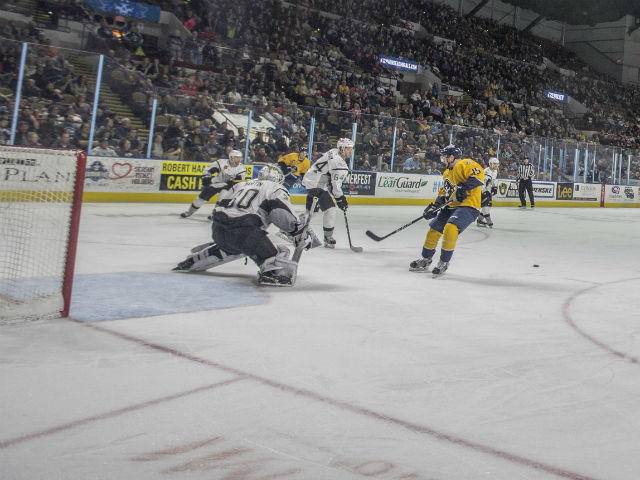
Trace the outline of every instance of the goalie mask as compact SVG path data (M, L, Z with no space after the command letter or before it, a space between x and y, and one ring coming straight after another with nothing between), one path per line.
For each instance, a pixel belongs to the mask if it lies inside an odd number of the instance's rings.
M492 170L497 170L499 165L499 160L495 157L491 157L489 161L489 165Z
M284 180L284 176L280 168L274 165L265 165L260 171L258 175L258 180L267 180L272 181L279 184L282 184Z

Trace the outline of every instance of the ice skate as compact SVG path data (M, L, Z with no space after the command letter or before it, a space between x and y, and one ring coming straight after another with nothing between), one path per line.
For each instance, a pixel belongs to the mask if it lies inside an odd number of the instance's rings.
M336 242L333 236L325 236L324 239L324 247L327 248L335 248Z
M436 278L444 274L448 268L449 262L439 261L438 265L437 266L433 268L432 273L434 278Z
M194 261L192 257L190 257L185 260L179 263L176 267L172 269L172 271L185 272L189 271L194 264Z
M420 258L410 263L409 270L415 272L424 272L428 271L428 268L432 262L432 258Z
M191 216L199 208L194 207L194 206L192 203L187 211L181 213L180 215L182 218L186 218Z
M488 225L484 218L480 216L481 217L478 217L476 222L478 227L487 227Z
M266 286L287 287L291 287L293 284L291 278L283 275L279 275L270 270L266 272L260 273L258 275L258 284L261 285Z

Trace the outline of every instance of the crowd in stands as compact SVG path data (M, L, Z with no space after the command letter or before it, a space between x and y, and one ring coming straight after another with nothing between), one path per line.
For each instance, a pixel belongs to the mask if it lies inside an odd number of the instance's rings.
M164 52L146 48L134 21L118 26L127 34L115 40L105 17L96 20L89 46L107 54L106 75L110 85L144 122L150 121L152 98L159 99L159 113L167 122L156 126L151 152L153 157L207 160L232 148L245 149L245 130L230 126L216 111L246 116L251 109L253 124L261 133L250 139L250 161L273 161L296 146L308 144L310 118L315 117L314 150L322 153L339 136L349 136L354 122L358 124L357 168L435 172L439 167L436 146L448 143L453 133L465 152L484 162L498 153L496 139L499 134L505 146L499 153L507 163L526 152L527 137L544 137L569 142L591 142L627 148L640 148L640 129L636 115L640 102L637 87L619 85L578 61L574 55L556 43L540 40L488 19L462 17L446 6L409 0L376 2L345 0L301 0L288 7L277 1L267 2L259 9L246 2L223 0L199 0L188 2L153 2L175 13L185 27L168 35ZM33 67L24 78L23 94L27 99L19 123L20 141L50 145L65 143L86 148L92 87L32 24L21 29L7 22L0 29L1 36L40 45L31 57ZM95 146L122 156L145 156L147 144L125 120L101 104L96 121ZM410 92L400 93L401 75L382 68L377 58L380 53L412 60L433 71L444 83L465 90L464 96L447 95L435 84ZM579 124L542 95L544 88L566 92L591 109ZM0 85L14 89L20 44L0 44ZM577 75L569 77L544 66L543 56ZM422 25L430 35L419 39L406 26L407 20ZM10 111L0 109L0 120L4 126ZM454 41L442 44L437 36ZM595 132L591 137L578 127ZM69 94L75 101L63 103Z

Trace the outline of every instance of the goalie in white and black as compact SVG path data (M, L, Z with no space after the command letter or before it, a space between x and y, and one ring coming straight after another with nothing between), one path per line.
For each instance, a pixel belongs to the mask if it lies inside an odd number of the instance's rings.
M484 173L485 181L481 193L481 211L477 219L477 226L493 228L493 222L490 213L492 205L492 197L497 194L498 190L496 182L498 173L499 161L496 157L491 157L489 161L489 166L484 169Z
M267 231L268 227L273 224L293 237L296 247L304 245L307 249L321 245L308 225L306 217L298 218L294 213L287 190L282 186L283 174L275 165L266 165L260 171L257 179L235 185L226 197L220 201L214 210L212 232L215 243L209 243L193 248L191 255L172 270L177 271L195 272L207 270L237 259L249 257L259 266L258 283L263 285L290 286L295 283L298 264L290 259L288 248L271 240Z
M348 207L348 202L342 190L342 184L349 171L346 161L351 156L354 145L353 141L347 138L340 138L337 142L337 147L328 151L314 162L303 177L302 184L307 189L306 208L310 210L314 197L319 199L316 208L323 211L323 222L324 246L328 248L335 248L336 242L333 235L336 213L335 208L336 204L342 211L346 211Z
M246 169L242 161L242 152L235 150L230 150L228 159L219 159L213 162L204 169L202 177L202 189L199 195L192 203L187 211L181 213L180 216L184 218L189 217L210 200L215 194L219 195L218 200L221 200L228 191L237 183L245 180L246 173Z

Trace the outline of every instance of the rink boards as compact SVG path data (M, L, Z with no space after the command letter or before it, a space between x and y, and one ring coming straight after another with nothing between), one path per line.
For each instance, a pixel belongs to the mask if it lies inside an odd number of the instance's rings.
M201 180L202 172L208 163L170 160L157 160L91 156L87 161L83 199L88 202L167 203L190 203L202 188ZM408 205L422 205L435 198L442 184L442 176L405 173L373 172L356 172L349 174L342 187L351 204ZM598 207L640 207L640 185L606 185L570 182L535 181L533 186L537 206ZM512 179L498 179L498 191L493 200L495 206L515 206L520 204L516 182ZM12 166L23 170L17 177L32 185L39 182L50 182L55 175L40 175L35 165ZM306 193L299 180L289 189L294 203L303 203ZM247 165L247 178L255 178L263 165Z

